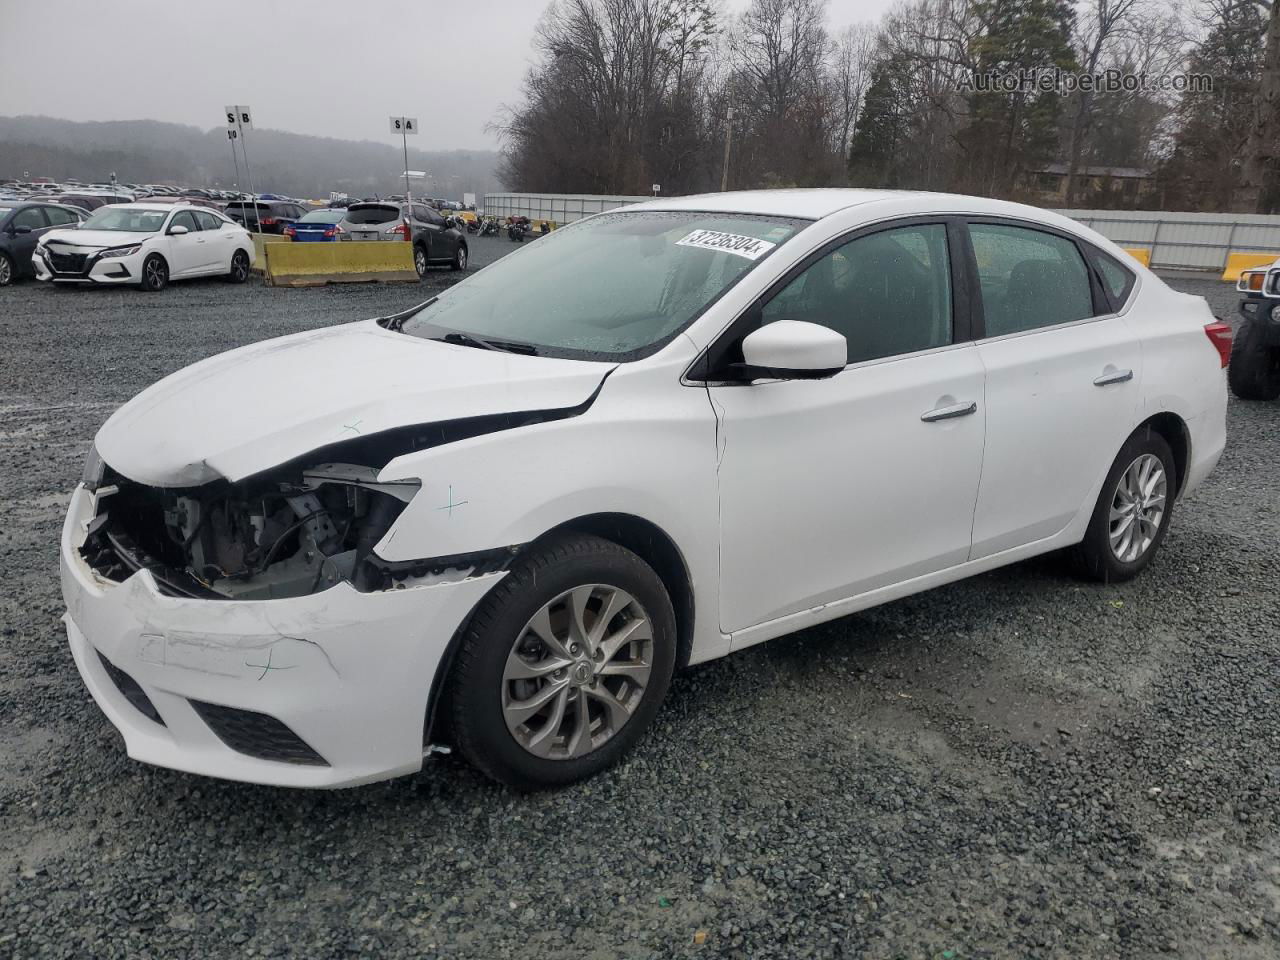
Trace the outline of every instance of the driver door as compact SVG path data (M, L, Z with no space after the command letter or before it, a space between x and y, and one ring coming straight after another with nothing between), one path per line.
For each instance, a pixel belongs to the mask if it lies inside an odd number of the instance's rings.
M720 627L731 634L819 606L920 577L967 560L984 443L984 370L968 335L968 303L962 271L952 268L961 244L958 224L911 221L836 241L791 272L728 336L737 340L760 325L784 319L820 322L847 337L849 365L833 378L711 385L708 390L720 423Z
M170 276L174 278L189 276L200 271L205 261L205 252L208 246L191 210L181 210L173 216L166 230ZM180 235L172 233L173 227L184 226L188 232Z

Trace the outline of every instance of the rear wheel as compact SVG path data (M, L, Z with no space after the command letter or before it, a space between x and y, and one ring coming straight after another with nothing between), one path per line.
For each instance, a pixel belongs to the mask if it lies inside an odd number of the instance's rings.
M250 270L249 258L246 252L242 250L237 250L232 256L228 278L233 283L243 283L247 280Z
M611 542L587 535L557 540L521 559L481 603L466 629L449 684L452 726L459 750L478 768L496 780L524 789L563 785L593 775L616 761L639 739L655 715L668 687L675 662L676 639L673 606L659 577L638 556Z
M467 266L468 252L467 248L465 244L460 243L457 248L451 266L452 270L457 271L465 271Z
M427 273L429 261L428 250L424 245L419 244L414 246L414 262L415 270L419 278L423 278Z
M169 270L166 262L159 254L151 254L144 262L142 270L141 287L144 291L155 292L163 290L167 285L169 278Z
M1241 399L1259 401L1273 400L1280 396L1280 346L1268 345L1264 329L1259 320L1245 320L1237 331L1233 340L1228 370L1228 382L1233 393Z
M1105 582L1125 581L1134 577L1149 564L1167 533L1177 488L1175 464L1171 449L1163 437L1149 428L1143 428L1131 436L1122 447L1103 485L1084 539L1074 550L1073 559L1077 570L1087 578Z
M13 283L16 279L15 268L13 261L7 254L0 253L0 287L7 286Z

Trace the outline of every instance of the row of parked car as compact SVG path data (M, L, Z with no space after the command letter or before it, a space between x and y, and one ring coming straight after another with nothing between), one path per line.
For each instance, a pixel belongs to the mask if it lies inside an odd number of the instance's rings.
M233 201L222 211L180 198L165 197L101 206L91 213L78 206L41 200L0 201L0 287L26 277L61 283L86 284L133 284L148 290L161 290L173 279L223 274L238 283L246 280L255 258L253 231L276 232L300 242L398 241L411 243L416 271L422 277L431 265L446 265L456 271L466 270L469 252L465 234L426 203L378 201L353 203L346 207L304 211L291 201Z

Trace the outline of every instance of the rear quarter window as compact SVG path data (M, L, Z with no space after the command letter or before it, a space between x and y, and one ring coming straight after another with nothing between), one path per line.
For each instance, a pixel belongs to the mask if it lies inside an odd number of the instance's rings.
M1113 257L1095 248L1089 248L1102 279L1104 290L1114 311L1120 309L1127 300L1136 280L1135 274Z

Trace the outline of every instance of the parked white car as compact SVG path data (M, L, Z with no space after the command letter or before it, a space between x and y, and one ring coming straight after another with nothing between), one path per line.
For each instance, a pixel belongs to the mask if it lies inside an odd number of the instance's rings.
M140 203L101 206L76 230L53 230L40 239L32 259L38 279L58 283L101 284L132 284L149 291L160 291L172 280L208 276L223 276L239 284L247 279L256 255L251 236L245 229L214 210L193 205Z
M1107 240L1069 219L1029 207L968 197L851 190L748 192L652 201L571 224L404 313L245 346L166 377L117 411L101 429L65 522L60 554L70 647L88 688L138 760L213 776L289 786L344 786L417 771L429 746L448 741L488 775L523 788L566 783L599 771L633 745L654 717L675 669L1047 551L1070 548L1082 572L1101 581L1128 579L1150 563L1168 529L1175 500L1208 475L1224 448L1228 331L1200 299L1175 292Z

